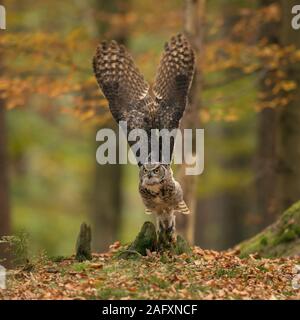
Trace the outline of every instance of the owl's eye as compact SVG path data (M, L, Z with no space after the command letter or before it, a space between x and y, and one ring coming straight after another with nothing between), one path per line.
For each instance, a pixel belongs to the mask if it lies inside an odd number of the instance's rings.
M143 170L144 173L147 173L147 171L145 167Z
M156 174L159 173L159 168L158 168L154 170L155 175Z

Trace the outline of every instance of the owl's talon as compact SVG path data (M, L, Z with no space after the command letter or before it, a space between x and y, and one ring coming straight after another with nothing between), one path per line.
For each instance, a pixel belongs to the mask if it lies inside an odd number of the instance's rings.
M163 232L164 228L164 226L162 222L160 220L159 225L159 229L158 227L159 231L158 229L159 233L162 232Z
M172 225L167 228L166 231L167 233L171 233L170 234L175 232L175 227L173 222Z
M171 223L167 230L168 232L174 234L176 230L175 217L173 214L172 218Z

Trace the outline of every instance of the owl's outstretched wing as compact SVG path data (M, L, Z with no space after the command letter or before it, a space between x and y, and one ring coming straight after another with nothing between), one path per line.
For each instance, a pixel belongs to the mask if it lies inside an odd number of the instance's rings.
M112 114L117 123L121 121L127 121L128 132L133 129L144 129L149 135L153 121L152 116L154 105L154 101L149 94L149 86L135 65L131 56L123 45L119 45L116 41L107 42L103 41L98 46L93 61L93 67L96 79L102 91L109 103L109 107Z
M171 38L169 42L165 44L165 50L162 56L155 83L153 88L153 92L155 96L157 105L156 122L156 126L159 130L164 128L170 130L179 128L179 122L183 115L187 102L188 93L190 88L193 77L195 65L195 58L194 53L188 41L184 35L180 34ZM171 145L171 157L173 152L173 145Z

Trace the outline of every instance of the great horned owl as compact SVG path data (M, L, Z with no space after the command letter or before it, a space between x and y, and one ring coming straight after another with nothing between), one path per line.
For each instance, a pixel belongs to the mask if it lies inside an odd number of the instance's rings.
M174 234L175 230L175 213L190 214L189 210L183 199L183 193L180 184L174 179L172 170L170 165L155 163L147 163L141 166L139 175L140 179L139 186L139 191L146 209L147 214L155 213L157 218L157 225L159 232L166 230L169 234Z
M152 91L149 90L149 86L135 65L132 58L124 46L118 44L114 41L99 43L93 61L94 72L99 85L109 103L110 110L116 122L126 121L128 130L137 129L144 129L150 138L151 129L165 129L172 130L178 128L187 103L187 98L194 72L195 57L192 49L184 35L180 34L173 37L165 46L165 50L163 54ZM146 213L157 213L158 230L167 230L173 233L175 229L175 218L174 213L179 212L186 214L190 213L183 199L183 194L180 184L174 180L170 163L148 163L148 158L139 162L140 170L140 179L139 190L146 209ZM171 158L174 146L174 140L170 147Z

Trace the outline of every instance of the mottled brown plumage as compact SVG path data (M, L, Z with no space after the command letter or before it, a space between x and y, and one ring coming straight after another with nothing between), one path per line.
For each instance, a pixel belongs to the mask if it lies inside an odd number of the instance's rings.
M103 42L98 45L93 61L94 72L99 85L105 96L108 99L111 112L116 122L127 121L128 130L137 129L144 129L150 137L150 129L177 129L187 103L187 97L193 76L195 59L193 51L186 38L181 33L166 43L164 51L153 88L153 96L150 95L149 86L135 65L132 58L124 46L118 44L114 41L108 42ZM171 160L173 149L173 143L172 145L170 158Z
M159 129L165 128L171 130L179 127L179 122L183 115L187 102L188 93L191 83L193 77L195 60L193 51L187 40L183 35L180 34L175 37L172 37L170 41L165 44L165 52L164 52L160 63L153 90L156 100L157 105L156 112L155 123Z
M183 193L180 184L174 179L171 167L168 165L157 163L150 164L145 164L141 166L139 177L139 191L144 204L146 208L146 213L149 214L156 213L158 231L167 230L171 233L174 233L175 229L175 213L190 214L189 210L183 199Z
M195 59L193 51L187 40L183 35L179 34L166 43L153 88L152 94L150 94L149 86L135 65L132 58L125 48L114 41L99 43L93 61L94 72L99 85L108 101L112 115L117 122L126 121L128 130L137 129L142 129L146 131L149 138L151 129L166 129L170 130L179 128L179 122L183 115L186 106L189 89L193 78ZM173 174L169 164L155 163L150 164L147 157L140 162L140 178L139 191L145 205L147 213L156 213L159 229L169 230L173 235L175 228L175 213L180 212L187 215L189 211L184 201L180 184L173 178ZM171 160L174 146L172 142L169 159Z

